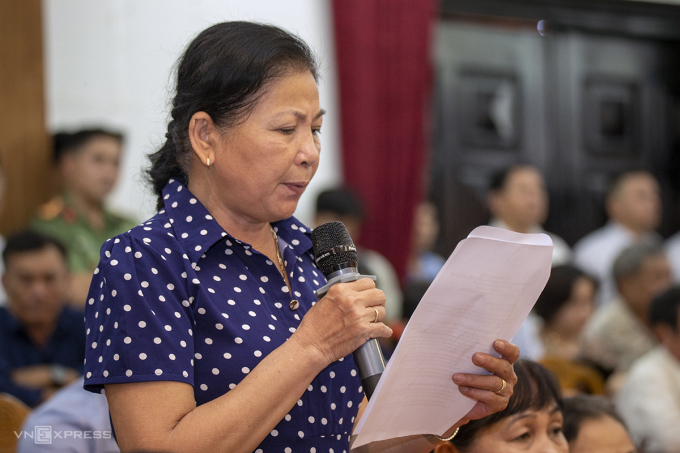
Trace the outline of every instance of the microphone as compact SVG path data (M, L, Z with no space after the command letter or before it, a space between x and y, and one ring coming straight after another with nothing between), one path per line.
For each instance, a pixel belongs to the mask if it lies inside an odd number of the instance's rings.
M314 257L318 267L327 279L327 284L314 292L318 299L323 297L334 284L355 281L361 278L370 278L375 281L377 277L369 275L361 275L358 271L357 255L356 248L344 224L338 221L326 223L314 228L311 235ZM377 339L373 338L369 340L352 353L360 374L364 391L368 399L370 399L376 387L385 368L384 358Z

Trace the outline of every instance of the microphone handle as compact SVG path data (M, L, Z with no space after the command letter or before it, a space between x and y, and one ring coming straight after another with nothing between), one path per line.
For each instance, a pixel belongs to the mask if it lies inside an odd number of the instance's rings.
M373 337L357 349L353 354L354 359L362 379L362 386L369 401L385 368L384 359L382 352L377 339Z
M370 399L376 387L385 368L384 358L377 339L372 338L358 348L358 349L352 353L360 375L363 389L368 399ZM356 272L346 273L330 279L325 286L315 291L316 298L322 298L332 286L338 283L355 281L361 278L370 278L375 281L376 276L366 275L361 275Z

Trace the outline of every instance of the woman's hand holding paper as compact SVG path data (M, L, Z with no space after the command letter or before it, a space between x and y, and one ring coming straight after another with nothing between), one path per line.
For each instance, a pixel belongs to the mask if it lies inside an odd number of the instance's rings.
M495 340L494 349L501 354L500 358L483 353L476 353L473 357L474 364L489 371L492 375L484 375L460 373L453 374L453 380L459 387L459 391L464 395L472 399L477 400L477 404L468 413L457 426L463 425L468 421L482 418L502 410L506 408L517 380L513 367L514 362L519 358L520 351L516 345L502 340Z

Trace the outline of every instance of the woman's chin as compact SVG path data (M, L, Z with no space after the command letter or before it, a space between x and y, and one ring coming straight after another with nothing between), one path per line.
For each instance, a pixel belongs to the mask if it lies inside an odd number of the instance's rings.
M270 211L270 222L278 221L286 219L294 215L297 207L297 201L293 202L289 201L285 201L280 204L274 209Z

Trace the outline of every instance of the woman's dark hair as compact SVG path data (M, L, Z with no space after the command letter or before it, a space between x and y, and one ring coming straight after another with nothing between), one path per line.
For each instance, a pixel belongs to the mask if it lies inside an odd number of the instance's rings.
M491 426L508 417L530 410L541 410L555 405L561 411L562 401L560 387L555 377L546 369L538 363L527 360L518 360L513 366L518 379L508 405L504 410L478 420L474 420L460 427L458 434L450 441L458 450L465 451L471 446L482 430Z
M151 166L147 173L154 192L158 196L157 209L163 207L162 190L171 178L187 182L191 159L191 146L188 134L189 121L196 112L202 111L208 114L218 128L224 129L234 125L247 116L262 95L268 82L291 71L309 71L318 81L318 69L316 60L310 48L299 38L275 26L236 21L216 24L203 31L189 44L178 64L175 96L172 102L171 120L168 125L165 144L156 152L150 155Z
M610 417L626 428L625 423L616 411L612 403L606 397L587 395L579 395L573 397L565 398L563 402L563 413L564 421L563 430L566 440L570 443L575 440L578 436L581 426L585 421L599 419L605 417Z
M79 151L90 139L97 137L106 137L114 139L122 143L124 136L119 132L98 128L96 129L86 129L71 133L62 131L54 134L53 139L53 157L54 163L59 163L64 155Z
M574 266L568 265L561 265L552 268L550 277L544 289L540 295L533 309L534 313L541 317L546 323L550 323L563 305L568 301L572 294L575 282L580 278L586 278L592 282L597 290L597 283L595 279Z

